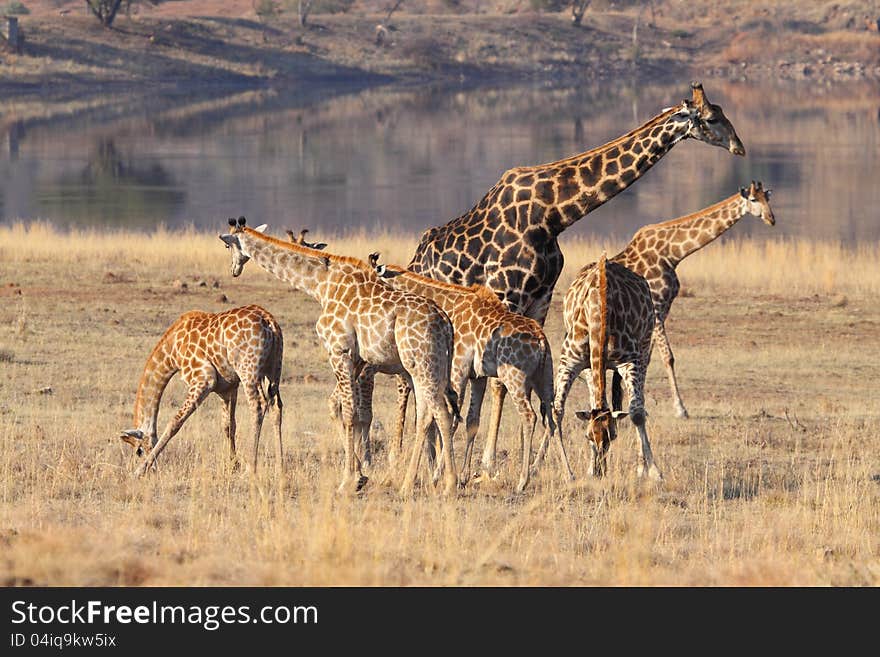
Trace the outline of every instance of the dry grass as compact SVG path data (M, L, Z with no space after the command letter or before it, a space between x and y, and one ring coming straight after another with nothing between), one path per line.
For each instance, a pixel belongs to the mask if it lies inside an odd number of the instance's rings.
M0 456L0 584L226 584L483 585L487 584L876 585L880 582L880 473L877 456L878 406L864 385L880 376L880 332L878 245L851 250L832 244L730 242L715 244L686 262L681 276L689 293L674 306L668 328L691 421L674 420L662 368L655 362L648 379L649 432L666 481L658 488L634 478L636 449L630 426L612 449L609 479L562 486L553 459L523 497L511 496L515 473L513 413L505 413L499 481L443 501L424 489L408 502L380 483L387 466L381 449L366 493L354 500L334 494L341 466L340 446L330 430L325 404L332 378L314 333L317 305L253 268L236 280L228 275L227 254L215 236L196 233L59 233L40 225L0 230ZM228 468L216 401L208 400L170 444L158 474L139 482L130 479L131 456L115 435L128 426L138 376L150 347L176 315L193 308L212 310L258 302L276 314L285 332L285 459L280 477L268 430L256 479ZM407 262L417 236L316 236L345 254L363 255L378 247L389 261ZM571 240L562 242L569 264L560 291L578 265L620 245ZM382 379L377 391L376 416L389 427L393 418L393 385ZM572 422L567 428L575 469L585 472L585 451ZM546 326L557 351L561 331L558 293ZM171 383L159 421L182 401L182 384ZM240 405L239 447L248 450L248 411ZM576 388L571 403L583 402L584 393ZM385 430L377 426L376 439L384 446Z

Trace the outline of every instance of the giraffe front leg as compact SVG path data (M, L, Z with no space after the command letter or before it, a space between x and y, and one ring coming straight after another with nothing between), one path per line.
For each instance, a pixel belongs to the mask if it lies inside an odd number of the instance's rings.
M669 384L671 389L676 416L685 419L689 417L688 411L686 409L681 398L674 367L675 362L674 355L671 349L665 329L665 323L658 321L654 330L654 341L666 367Z
M187 377L189 388L185 401L175 416L170 422L163 433L162 437L147 455L144 461L135 471L135 477L141 477L146 473L147 469L154 466L158 457L173 436L179 431L183 424L215 387L217 373L212 370L203 371Z
M510 372L500 372L504 382L517 407L520 418L520 440L521 452L520 475L515 492L522 493L528 484L530 476L531 458L531 447L537 420L537 416L532 407L530 399L530 392L524 373L518 370Z
M372 465L372 452L370 434L373 417L372 403L375 380L375 370L367 365L356 380L357 426L357 434L359 438L359 446L363 455L363 464L367 466Z
M630 398L629 417L637 429L640 445L640 458L637 473L640 478L646 475L652 479L659 481L663 478L661 472L655 463L646 429L646 413L644 409L644 395L643 391L646 372L646 367L642 361L636 363L628 363L619 367L624 385Z

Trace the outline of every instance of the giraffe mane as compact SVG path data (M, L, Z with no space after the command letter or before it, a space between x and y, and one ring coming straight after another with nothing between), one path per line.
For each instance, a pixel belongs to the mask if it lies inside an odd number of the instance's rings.
M461 294L473 294L484 300L499 304L503 304L497 296L491 289L479 284L474 284L470 286L463 286L451 283L443 282L403 268L397 265L387 265L386 268L395 273L416 281L428 286Z
M241 231L279 248L291 251L303 256L313 258L338 264L347 264L352 265L364 271L375 275L375 270L366 262L355 257L335 254L326 251L315 249L260 233L248 227L244 227Z

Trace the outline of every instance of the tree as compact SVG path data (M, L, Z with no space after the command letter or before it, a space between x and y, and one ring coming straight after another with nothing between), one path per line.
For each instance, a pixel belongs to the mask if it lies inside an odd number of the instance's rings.
M122 4L123 0L86 0L86 4L91 11L100 21L104 26L110 28Z
M577 26L581 25L581 23L584 13L591 3L591 0L576 0L572 2L571 8L572 18L572 23Z

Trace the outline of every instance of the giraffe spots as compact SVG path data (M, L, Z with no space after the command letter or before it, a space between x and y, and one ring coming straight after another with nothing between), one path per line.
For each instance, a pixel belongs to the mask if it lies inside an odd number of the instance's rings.
M636 178L636 172L631 169L627 169L621 173L620 178L621 182L626 186L629 186Z
M617 174L619 169L617 161L608 161L605 166L604 172L606 176L612 176Z
M615 195L618 191L619 187L617 182L613 180L606 180L600 187L600 198L608 199Z
M517 184L522 187L531 187L534 183L535 179L533 175L527 174L528 175L523 175L519 177L516 181Z
M509 205L513 202L514 191L512 187L506 186L502 192L499 198L499 202L503 208Z
M635 159L633 155L628 152L624 152L619 159L619 163L622 168L626 168L630 166L634 163Z
M532 188L524 189L517 190L516 195L516 202L527 202L531 200L533 193Z
M507 225L514 225L516 221L517 211L516 207L509 207L504 212L504 220Z
M563 216L563 221L565 225L571 225L580 219L584 213L576 204L572 203L561 207L561 211ZM590 198L595 198L591 196Z

